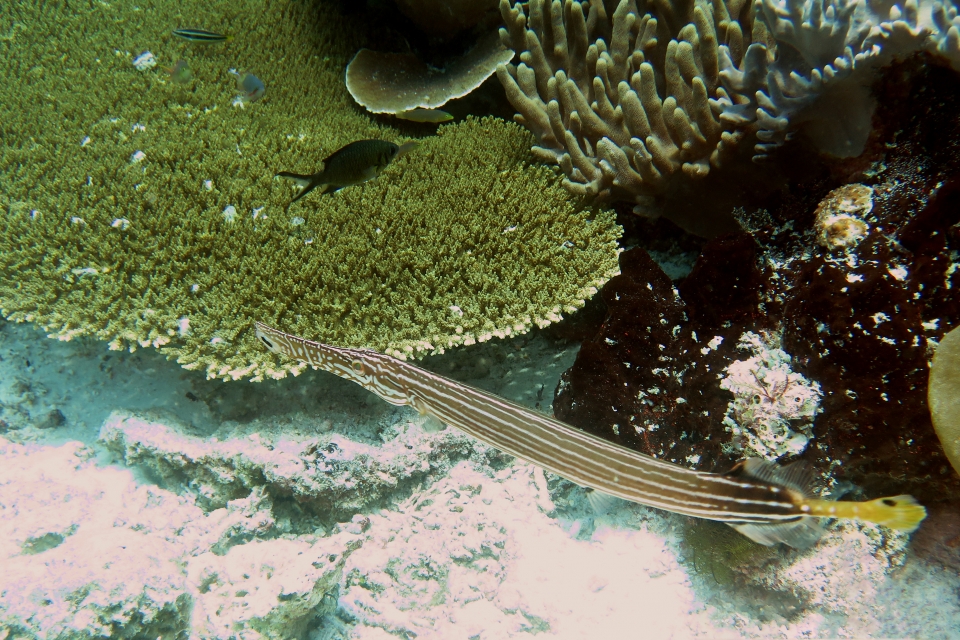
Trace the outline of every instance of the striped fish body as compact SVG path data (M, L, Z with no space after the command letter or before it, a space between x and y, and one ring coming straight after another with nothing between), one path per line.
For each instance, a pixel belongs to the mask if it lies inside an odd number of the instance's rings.
M277 176L290 179L303 187L290 204L295 202L313 190L319 188L321 193L332 193L344 187L360 184L377 177L399 154L401 148L393 143L381 140L360 140L348 144L335 152L323 161L323 170L313 174L297 174L289 172L279 172Z
M883 498L866 503L832 502L807 498L811 476L800 464L784 467L758 460L746 460L727 475L695 471L636 452L479 389L452 380L375 351L329 346L288 334L256 322L256 336L269 350L304 362L355 382L393 405L410 405L417 411L455 427L497 449L537 465L578 484L623 499L685 515L725 522L755 541L769 546L781 542L800 549L814 543L823 532L817 518L848 517L863 519L912 532L925 516L925 510L909 496Z
M232 36L225 35L206 30L193 28L179 28L172 31L173 35L190 42L199 43L221 43L231 40Z

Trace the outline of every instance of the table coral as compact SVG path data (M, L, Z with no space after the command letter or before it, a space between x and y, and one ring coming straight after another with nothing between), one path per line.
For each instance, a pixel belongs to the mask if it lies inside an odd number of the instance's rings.
M272 177L280 169L312 171L327 154L356 139L399 140L398 134L358 112L343 84L343 66L364 39L363 28L328 6L317 20L307 7L269 8L254 1L208 3L192 19L244 37L202 51L169 35L169 27L181 21L177 8L165 3L93 5L64 14L45 4L12 6L9 19L32 27L0 45L8 62L2 70L0 177L4 186L0 227L0 308L6 318L37 323L59 339L91 334L119 349L154 346L184 365L222 379L280 377L299 367L278 361L258 347L249 330L255 318L328 342L371 347L408 357L547 324L580 307L616 269L618 229L611 213L579 211L548 168L529 166L529 135L517 126L493 119L468 121L445 129L370 183L289 211L289 185ZM253 109L231 108L233 84L229 68L255 68L271 93ZM140 72L130 60L146 44L163 64L188 56L195 78L189 87L172 82L159 67Z
M413 53L384 53L362 48L353 58L346 68L346 87L356 102L372 113L400 114L418 109L435 109L444 105L450 100L463 97L474 91L496 71L498 65L510 60L514 53L502 46L495 32L482 38L467 53L438 65L428 65Z

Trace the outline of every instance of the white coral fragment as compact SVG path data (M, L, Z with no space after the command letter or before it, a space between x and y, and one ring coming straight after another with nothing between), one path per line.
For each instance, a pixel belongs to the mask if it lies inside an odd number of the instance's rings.
M138 71L145 71L151 69L157 65L156 57L149 51L145 51L141 54L133 59L132 63Z
M810 438L813 419L818 411L819 403L822 395L818 384L793 371L791 357L779 347L779 338L768 335L761 336L748 331L741 337L738 347L751 353L751 358L731 363L725 370L720 386L734 394L734 400L728 404L724 423L733 435L731 449L738 455L756 456L769 460L775 460L783 456L799 454L805 449Z
M815 214L814 230L817 236L817 243L830 250L849 249L856 246L869 232L870 227L864 218L873 208L873 188L862 184L850 184L832 191L820 202Z

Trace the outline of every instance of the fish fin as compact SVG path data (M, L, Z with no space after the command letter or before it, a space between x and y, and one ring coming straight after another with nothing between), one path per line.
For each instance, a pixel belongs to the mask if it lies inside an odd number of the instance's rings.
M808 464L802 461L798 461L782 466L772 462L756 458L749 458L737 464L727 475L753 479L783 487L794 491L805 497L816 495L814 489L814 473Z
M312 175L297 174L290 172L283 171L276 174L276 176L292 180L301 187L307 187L313 179Z
M881 498L867 502L862 506L870 509L865 515L869 521L909 533L915 531L926 516L926 509L921 505L911 495L899 495L897 496Z
M589 489L586 493L586 499L594 514L598 516L607 514L617 507L619 503L623 502L620 498L595 489Z
M812 546L822 535L825 525L820 519L807 516L802 516L793 520L773 523L747 523L739 524L729 523L734 529L757 543L767 546L783 543L798 550ZM761 459L749 458L737 464L728 474L742 478L751 479L785 488L805 498L815 495L813 470L805 462L799 461L783 466Z
M432 433L436 433L445 429L447 426L444 422L430 415L425 414L421 414L410 421L413 423L421 427L425 432Z
M416 141L407 141L400 145L397 155L397 159L409 153L418 147L420 143Z
M290 204L292 204L296 202L312 191L323 183L317 182L312 182L303 188L293 199ZM322 194L326 191L321 191Z
M291 201L291 205L318 187L323 187L320 193L326 193L329 185L321 181L322 173L323 172L311 175L297 174L289 172L281 172L275 175L279 177L290 179L303 188Z
M735 530L761 545L768 546L773 546L778 543L782 543L796 549L805 549L813 545L821 536L824 530L824 523L817 518L803 516L791 521L776 523L749 523L739 524L729 523Z

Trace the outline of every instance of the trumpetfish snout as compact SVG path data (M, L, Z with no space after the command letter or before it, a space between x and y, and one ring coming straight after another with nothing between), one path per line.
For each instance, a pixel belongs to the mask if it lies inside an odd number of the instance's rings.
M871 522L910 532L916 529L927 513L911 496L896 496L864 502L829 501L811 497L811 473L801 464L781 466L756 459L745 460L727 474L700 472L648 456L574 428L562 422L472 386L466 385L373 350L336 347L307 340L256 322L256 336L272 352L302 361L359 384L393 405L409 405L421 413L455 427L490 446L541 467L575 483L629 501L685 515L724 522L764 546L782 543L801 549L814 543L822 533L821 518L848 518Z

